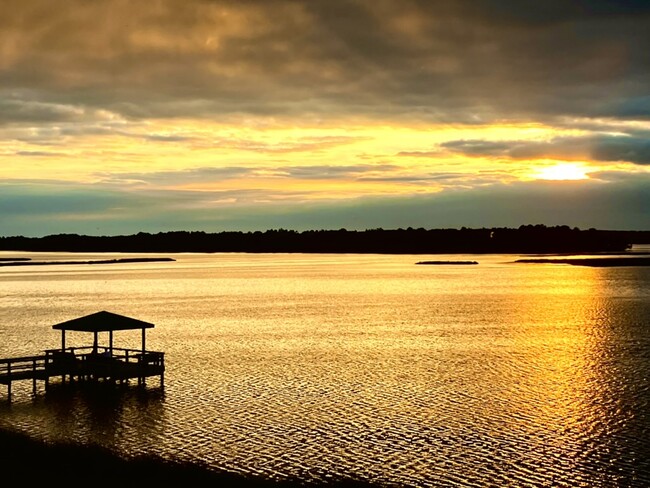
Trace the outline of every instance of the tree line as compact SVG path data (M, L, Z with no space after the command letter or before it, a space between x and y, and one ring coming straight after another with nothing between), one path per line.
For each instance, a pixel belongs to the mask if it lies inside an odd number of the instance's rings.
M650 231L619 231L571 228L567 226L547 226L539 225L523 225L517 228L490 228L428 229L423 228L350 230L315 230L299 231L283 229L272 229L264 231L227 231L212 233L201 231L174 231L155 233L140 232L132 235L104 236L94 236L73 234L60 234L41 237L26 237L22 236L0 237L0 250L22 251L75 252L123 252L146 253L175 252L320 253L370 253L393 254L476 253L535 253L618 252L628 250L632 244L650 243Z

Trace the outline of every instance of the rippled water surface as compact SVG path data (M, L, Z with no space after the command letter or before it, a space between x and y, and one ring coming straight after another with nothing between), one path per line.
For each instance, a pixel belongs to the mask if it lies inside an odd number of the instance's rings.
M308 481L341 475L406 486L650 486L650 268L602 268L512 263L517 256L444 256L180 254L176 262L0 268L0 357L31 355L61 344L52 324L105 309L156 324L147 334L147 348L166 352L165 391L151 378L145 391L130 388L114 396L93 397L80 393L70 396L41 392L32 399L31 382L15 383L13 403L0 406L0 427L29 433L32 437L101 444L126 455L153 453L172 458L199 460L217 468L281 479L298 476ZM478 260L479 266L415 266L417 260ZM19 254L37 259L105 259L107 255ZM115 346L139 347L140 332L115 333ZM91 343L84 334L69 333L68 345ZM0 398L6 397L6 388L0 384Z

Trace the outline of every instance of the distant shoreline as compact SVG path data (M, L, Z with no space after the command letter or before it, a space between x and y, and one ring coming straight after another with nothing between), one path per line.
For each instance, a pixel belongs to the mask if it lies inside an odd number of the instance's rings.
M79 265L110 264L129 263L152 262L162 262L177 261L172 258L123 258L104 260L71 261L33 261L28 258L15 258L17 259L3 260L0 263L0 267L19 266L52 265Z
M15 252L85 252L170 253L186 252L199 253L316 253L349 254L568 254L620 253L628 251L633 244L650 244L650 231L612 231L592 229L584 230L562 226L525 225L518 228L407 229L331 230L296 231L283 229L250 232L230 231L211 233L200 231L177 231L114 236L98 236L63 234L32 238L22 236L0 237L0 250Z
M476 261L420 261L415 263L417 264L415 265L476 265L480 264Z

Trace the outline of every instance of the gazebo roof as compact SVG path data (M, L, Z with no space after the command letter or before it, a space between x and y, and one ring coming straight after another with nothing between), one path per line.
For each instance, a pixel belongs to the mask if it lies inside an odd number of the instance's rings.
M53 329L59 330L70 331L97 332L124 330L131 330L153 328L154 324L117 314L105 311L101 311L92 314L60 323L53 326Z

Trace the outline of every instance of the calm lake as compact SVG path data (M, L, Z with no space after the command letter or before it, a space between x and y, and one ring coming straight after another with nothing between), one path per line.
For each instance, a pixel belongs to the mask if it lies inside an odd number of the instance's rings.
M280 479L297 476L307 481L341 475L406 486L556 486L613 487L650 486L650 267L595 268L549 264L512 264L519 256L498 255L428 256L240 254L178 254L175 262L97 265L28 266L0 268L0 358L35 354L60 346L60 332L51 329L57 323L105 309L156 324L147 334L147 349L165 351L166 371L164 393L152 377L144 393L135 387L101 400L79 393L66 397L42 391L33 399L30 382L14 383L12 404L5 402L7 388L0 384L0 427L27 433L34 438L99 444L126 455L153 453L164 457L204 462L216 468ZM41 260L78 260L137 257L132 254L1 253L0 257L18 256ZM140 347L140 331L116 332L115 347ZM475 266L417 266L417 260L478 260ZM93 339L82 333L68 333L68 345L89 345Z

